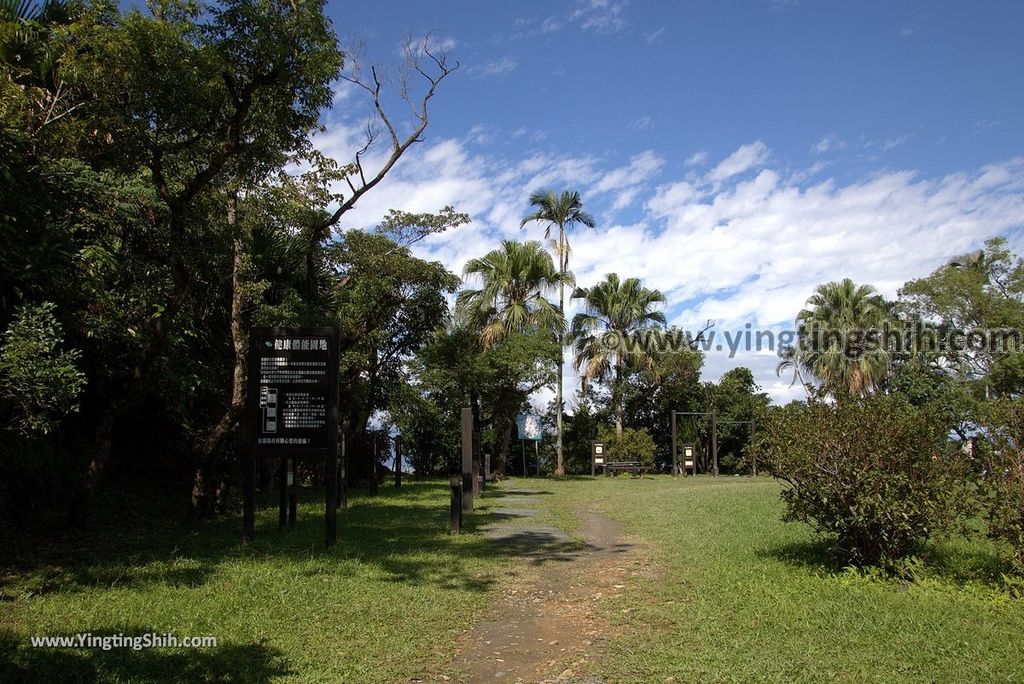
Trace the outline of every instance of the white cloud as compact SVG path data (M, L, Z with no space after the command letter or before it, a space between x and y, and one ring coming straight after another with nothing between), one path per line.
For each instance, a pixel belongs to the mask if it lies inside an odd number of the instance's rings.
M455 49L458 43L455 37L439 35L432 33L426 34L428 35L413 38L408 41L403 41L397 46L396 51L399 56L405 56L407 48L411 50L414 55L420 53L424 50L428 50L432 53L436 54L441 53L449 53Z
M487 145L494 141L498 131L497 127L487 124L477 124L472 127L467 134L467 140L472 143L478 145Z
M762 141L758 140L752 143L743 145L716 166L709 174L709 179L714 182L721 182L734 176L763 165L769 160L770 152L768 148Z
M583 30L590 30L600 34L607 34L620 32L628 26L628 22L624 16L624 10L628 4L628 0L580 0L577 7L571 14L569 18L570 21L579 23Z
M787 327L817 284L845 277L874 285L891 298L906 280L925 275L955 256L978 248L985 239L1024 227L1024 157L938 178L926 178L911 170L885 172L848 184L823 176L823 165L798 172L773 167L767 147L762 141L743 146L703 177L691 175L650 186L669 165L655 150L641 151L626 163L615 167L595 157L576 157L544 151L517 158L501 158L469 148L468 140L444 139L416 145L377 189L367 195L346 218L346 226L374 226L390 208L433 212L448 203L471 214L475 222L450 233L432 236L415 247L422 257L440 261L458 274L466 260L494 248L502 238L540 239L541 227L518 228L531 192L539 187L580 188L588 209L633 207L624 223L603 219L597 230L574 232L572 266L580 285L588 286L610 271L640 277L669 296L669 321L690 330L713 318L719 330L742 330L745 324L777 331ZM802 389L774 376L775 358L770 352L740 351L734 359L726 353L709 352L705 379L716 379L723 371L741 364L752 368L759 383L779 401L802 396ZM346 161L358 142L358 128L339 125L317 140L323 149Z
M548 16L541 24L540 29L541 33L546 33L557 32L561 27L561 23L553 16Z
M627 166L614 169L602 175L599 181L589 188L589 194L594 195L616 190L621 190L638 186L644 183L659 172L664 165L664 160L651 150L646 150L632 158Z
M684 163L687 166L699 166L705 164L709 157L708 153L705 151L698 151L691 155Z
M507 74L515 70L518 66L517 62L513 57L506 56L499 60L471 68L470 73L480 76L487 77L499 76Z
M652 120L650 116L644 115L632 121L630 125L637 130L645 130L649 128L652 124Z
M912 136L910 134L889 138L881 142L882 151L888 151L904 145Z
M648 33L644 35L645 40L648 44L652 44L666 31L666 27L663 26L652 32Z
M818 154L824 154L833 151L843 150L847 147L847 143L843 140L833 133L825 136L814 145L812 147L812 152Z

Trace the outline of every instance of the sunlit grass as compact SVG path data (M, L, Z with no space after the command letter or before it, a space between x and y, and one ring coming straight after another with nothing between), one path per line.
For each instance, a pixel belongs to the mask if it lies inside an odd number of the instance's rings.
M619 478L610 481L553 483L559 505L568 508L586 501L626 524L627 531L644 541L657 568L656 579L605 605L611 619L624 630L590 667L611 681L776 681L1024 681L1024 601L1011 599L997 583L999 560L993 548L983 541L952 540L930 546L913 582L874 577L834 567L803 525L782 525L778 485L766 478L631 479Z
M102 517L89 534L60 540L3 577L0 610L0 681L315 681L388 682L448 675L458 635L493 606L497 586L515 583L519 566L511 552L487 543L477 531L493 508L524 507L488 493L467 518L466 535L448 536L448 486L445 482L406 482L400 492L384 486L376 500L356 493L349 509L339 514L339 544L324 551L322 492L305 493L296 529L279 533L273 501L262 502L254 544L242 547L237 515L185 532L167 503L142 497L108 499L101 508ZM1024 602L1010 598L999 583L1000 562L992 546L981 540L951 540L932 545L909 583L835 568L804 526L781 524L777 485L767 478L617 479L518 480L507 487L535 490L544 510L532 523L557 525L576 535L583 534L576 513L584 503L622 522L651 563L650 572L631 581L623 595L599 604L617 630L604 651L592 653L586 667L609 682L774 681L1024 681ZM140 650L28 649L28 636L81 633L137 635L148 632L218 636L222 643L213 650Z

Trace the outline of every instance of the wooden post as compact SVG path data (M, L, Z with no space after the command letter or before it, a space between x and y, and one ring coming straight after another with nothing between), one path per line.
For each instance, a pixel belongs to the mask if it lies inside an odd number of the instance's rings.
M753 441L756 424L756 421L752 420L750 424L750 441L752 461L752 474L755 478L758 474L757 469L757 463L756 450L753 446Z
M450 481L450 491L451 495L450 504L450 534L458 534L461 532L463 503L463 490L460 476L453 476Z
M401 436L396 436L395 441L395 456L394 463L395 485L396 489L401 488L401 478L402 474L401 465Z
M375 433L372 440L371 453L371 475L369 485L369 492L371 496L376 496L378 493L378 485L377 468L379 461L379 444L378 437Z
M287 526L288 501L287 466L287 458L281 457L278 471L279 493L279 530L284 530Z
M473 450L472 460L473 492L474 499L480 495L482 489L480 477L481 468L480 464L481 436L479 432L474 431L472 444Z
M671 439L672 461L672 471L673 477L677 477L679 473L677 443L677 418L676 411L672 409L671 416Z
M326 483L325 500L325 546L330 547L336 543L337 533L337 512L339 500L338 495L338 475L340 455L338 441L337 418L335 413L334 421L329 421L332 436L329 441L330 445L327 454L327 464L325 476Z
M347 508L347 466L346 443L346 434L340 435L340 463L339 472L338 504L342 509Z
M475 489L473 481L474 476L473 469L473 416L471 408L466 407L461 410L462 481L462 504L464 510L472 510L474 503L473 493Z
M245 545L253 540L254 534L255 483L255 472L258 460L255 455L255 445L248 436L246 440L244 463L243 522L243 531L242 540ZM247 435L251 435L251 430L247 430Z
M296 462L293 457L289 460L288 479L288 508L288 528L295 528L297 513L297 475L295 466Z
M717 430L717 410L713 408L712 413L712 474L717 477L719 474L718 451Z

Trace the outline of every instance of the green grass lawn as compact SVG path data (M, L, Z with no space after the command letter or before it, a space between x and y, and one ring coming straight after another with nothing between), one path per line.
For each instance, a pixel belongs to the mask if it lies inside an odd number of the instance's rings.
M930 546L915 582L880 579L834 568L805 526L780 523L779 485L767 478L619 479L550 484L564 510L586 501L624 523L631 534L645 542L658 569L656 582L629 588L629 593L606 605L611 619L624 632L612 641L608 653L590 666L611 681L764 681L935 682L1024 681L1024 601L1010 599L998 585L999 559L987 542L948 541Z
M0 681L266 681L401 681L443 666L452 654L456 635L478 616L490 600L493 586L515 569L478 535L449 536L447 483L404 483L400 493L383 486L379 497L352 496L349 509L339 514L339 543L326 554L323 548L323 494L309 491L300 505L296 529L282 534L277 529L276 507L268 500L258 515L255 543L241 546L239 517L208 523L193 534L146 517L144 501L103 503L107 518L120 511L130 529L117 528L112 519L98 521L93 533L44 552L31 572L9 573L3 580L0 608ZM151 632L218 636L221 644L217 649L141 650L28 649L29 635L66 635L78 633L139 635ZM180 519L182 511L164 511L168 519ZM47 555L62 558L59 563L45 562Z
M102 503L103 517L88 535L65 539L20 560L21 570L6 570L0 585L0 681L151 681L176 680L390 682L445 673L459 632L481 618L500 584L514 582L519 563L474 532L479 515L469 517L467 535L447 535L447 488L444 482L407 482L399 493L385 486L376 500L357 494L339 518L339 545L326 553L323 548L322 495L310 491L300 507L297 529L281 534L276 528L276 510L268 500L258 516L256 541L247 548L239 544L240 522L235 515L188 532L167 521L181 519L172 509L150 510L159 500L115 498ZM587 666L608 681L993 681L1024 681L1024 601L1010 599L998 584L999 561L986 542L951 541L931 546L915 582L880 579L833 568L805 527L780 523L779 486L767 478L619 479L533 481L551 494L542 498L552 508L542 519L577 531L574 511L584 502L621 521L651 559L653 579L637 579L623 595L602 604L618 633ZM141 650L28 649L28 635L70 635L78 632L140 634L150 632L218 636L222 644L217 649Z

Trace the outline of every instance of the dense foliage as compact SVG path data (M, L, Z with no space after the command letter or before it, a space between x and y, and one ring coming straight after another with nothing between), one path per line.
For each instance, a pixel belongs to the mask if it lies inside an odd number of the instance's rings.
M605 426L600 429L598 435L598 440L604 442L606 446L606 462L635 462L650 468L654 466L655 445L653 440L646 430L642 429L625 428L620 432L616 429Z
M416 81L407 81L399 94L413 105L411 118L391 119L371 89L368 107L396 133L379 171L326 158L313 149L313 139L340 77L358 82L358 63L343 53L320 1L232 0L220 3L161 3L123 10L104 2L16 3L0 12L0 243L0 332L0 426L39 458L4 461L8 479L24 483L8 490L4 508L24 511L56 489L55 501L75 522L84 522L93 494L110 466L117 474L149 477L183 493L191 480L191 509L197 516L224 509L237 463L246 378L245 362L248 328L253 325L332 325L340 329L344 347L347 419L355 466L364 465L369 452L358 448L369 416L387 406L390 389L404 381L403 361L443 322L457 278L442 267L413 257L406 247L424 236L466 223L470 218L448 206L435 215L391 211L376 230L353 230L336 237L333 226L421 137L428 121L428 102L454 67L426 44L404 52L425 93L416 101Z
M1024 579L1024 400L1000 400L989 407L983 421L991 442L990 446L977 455L985 467L984 490L989 536L1006 544L1009 548L1014 573Z
M767 411L757 445L758 457L770 472L788 486L782 494L786 507L785 520L806 522L832 540L842 560L857 565L882 565L890 568L915 551L932 535L954 530L973 497L966 455L948 440L949 425L945 416L931 408L914 408L898 397L874 396L859 400L848 400L836 403L793 404Z

